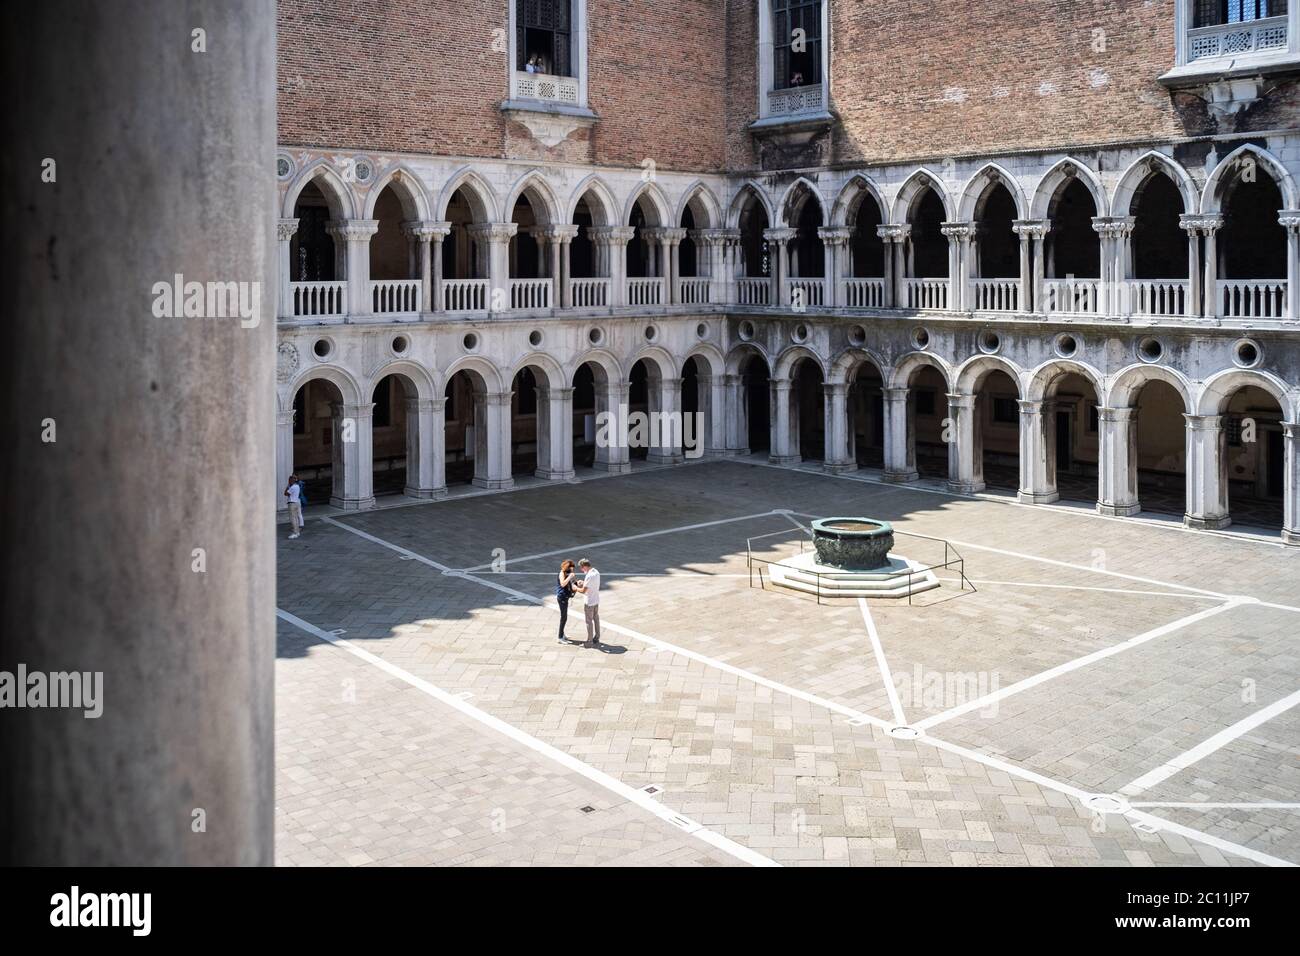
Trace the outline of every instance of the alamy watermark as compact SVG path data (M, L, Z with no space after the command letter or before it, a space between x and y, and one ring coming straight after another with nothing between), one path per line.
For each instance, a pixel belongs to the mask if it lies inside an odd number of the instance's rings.
M229 318L238 317L242 328L256 328L260 322L261 300L261 283L256 281L186 281L182 273L176 273L171 282L161 281L152 284L151 293L154 297L152 308L153 316L160 318Z
M97 719L103 713L103 672L55 672L29 671L25 664L19 663L15 672L0 671L0 708L35 708L82 709L85 719Z
M603 411L596 415L596 446L604 448L615 447L625 443L628 448L653 448L682 449L685 459L697 459L704 455L704 415L700 413L630 411L628 405L619 405L617 412ZM625 442L619 442L616 436L625 436Z

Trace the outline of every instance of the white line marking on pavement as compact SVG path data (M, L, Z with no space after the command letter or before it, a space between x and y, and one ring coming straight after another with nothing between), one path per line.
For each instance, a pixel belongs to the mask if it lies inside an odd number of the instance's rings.
M353 644L337 637L284 610L277 608L277 616L303 631L344 650L515 741L573 771L716 848L753 866L780 866L777 862L683 817L653 798L643 790L632 787L565 752L470 704L459 694L452 694Z
M1126 795L1136 795L1160 783L1217 751L1258 726L1300 704L1300 691L1296 691L1230 726L1183 753L1138 778L1122 788L1120 792Z
M1128 805L1135 808L1169 808L1203 810L1267 810L1271 809L1292 810L1300 810L1300 803L1229 803L1167 802L1136 802Z
M1221 597L1191 593L1164 591L1151 591L1121 588L1110 588L1034 582L1019 582L986 580L978 580L968 577L967 582L981 587L988 586L997 586L1067 590L1078 591L1111 593L1123 595L1168 597L1191 600L1220 601ZM960 578L939 578L943 583L960 583Z
M1167 634L1239 606L1241 602L1234 600L1229 601L1168 623L1122 642L1071 660L946 711L921 720L915 726L924 730L948 721L976 709L984 709L993 704L1045 682L1101 660L1161 637Z
M696 530L732 523L773 516L777 512L767 511L748 515L745 515L648 532L600 541L580 543L560 549L509 559L510 563L517 563L634 541L674 533ZM462 569L468 572L480 571L492 568L492 561L484 564Z
M651 637L620 625L602 622L604 628L644 642L657 651L669 651L797 699L803 700L856 721L855 725L868 724L887 732L892 728L889 722L830 700L805 692L712 658ZM1038 785L1043 788L1071 796L1081 803L1093 794L990 755L927 735L916 740L916 744L927 744ZM1157 829L1165 828L1191 839L1270 866L1294 866L1288 861L1276 858L1140 811L1129 811L1131 817L1140 817L1144 825ZM465 572L451 572L456 576L557 611L555 604L545 604L541 599L501 584ZM443 569L441 565L406 549L332 519L324 519L337 526L397 552L410 555L434 568Z
M907 721L883 649L876 627L866 600L859 597L858 602L881 676L884 682L896 725L906 727Z

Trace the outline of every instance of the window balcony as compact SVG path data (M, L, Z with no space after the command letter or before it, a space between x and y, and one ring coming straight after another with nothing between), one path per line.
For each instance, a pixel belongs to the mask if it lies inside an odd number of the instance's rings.
M1282 15L1246 22L1220 24L1190 29L1187 34L1187 62L1192 63L1207 59L1227 57L1234 58L1258 53L1285 52L1288 45L1288 16Z
M801 116L825 113L827 109L825 83L812 84L768 91L766 117L771 118L797 118Z
M576 107L580 106L580 92L578 79L574 77L516 71L513 73L512 99L538 101L545 103Z
M1160 77L1160 81L1171 88L1209 86L1207 101L1215 112L1235 113L1257 97L1260 77L1281 72L1300 72L1300 2L1283 3L1278 0L1257 0L1229 5L1230 12L1206 13L1195 0L1178 0L1174 25L1176 58L1172 69Z

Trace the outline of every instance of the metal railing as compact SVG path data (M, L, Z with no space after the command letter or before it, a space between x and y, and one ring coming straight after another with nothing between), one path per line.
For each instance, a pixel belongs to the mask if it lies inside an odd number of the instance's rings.
M907 573L908 583L907 603L913 607L913 584L916 576L934 572L938 570L955 568L959 576L959 591L976 593L977 589L964 572L964 558L949 541L937 537L916 533L899 531L895 526L892 532L895 537L899 536L941 543L944 548L943 560L924 565L915 565L909 560ZM779 536L787 538L791 536L792 530L783 530L746 538L746 552L750 588L754 587L755 568L756 562L760 589L767 590L764 581L764 567L781 563L754 555L753 542ZM823 596L822 578L829 574L798 568L800 574L814 576L816 604L821 605ZM811 530L801 525L798 554L803 554L806 549L805 544L811 544L812 538ZM841 599L835 595L824 595L829 599Z

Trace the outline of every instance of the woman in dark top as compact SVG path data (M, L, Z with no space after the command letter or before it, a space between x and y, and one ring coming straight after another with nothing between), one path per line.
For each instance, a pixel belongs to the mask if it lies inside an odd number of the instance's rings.
M558 643L570 643L564 633L567 620L569 602L574 593L574 583L576 576L575 566L572 560L567 559L562 562L557 579L555 592L560 612L560 619L558 637Z

